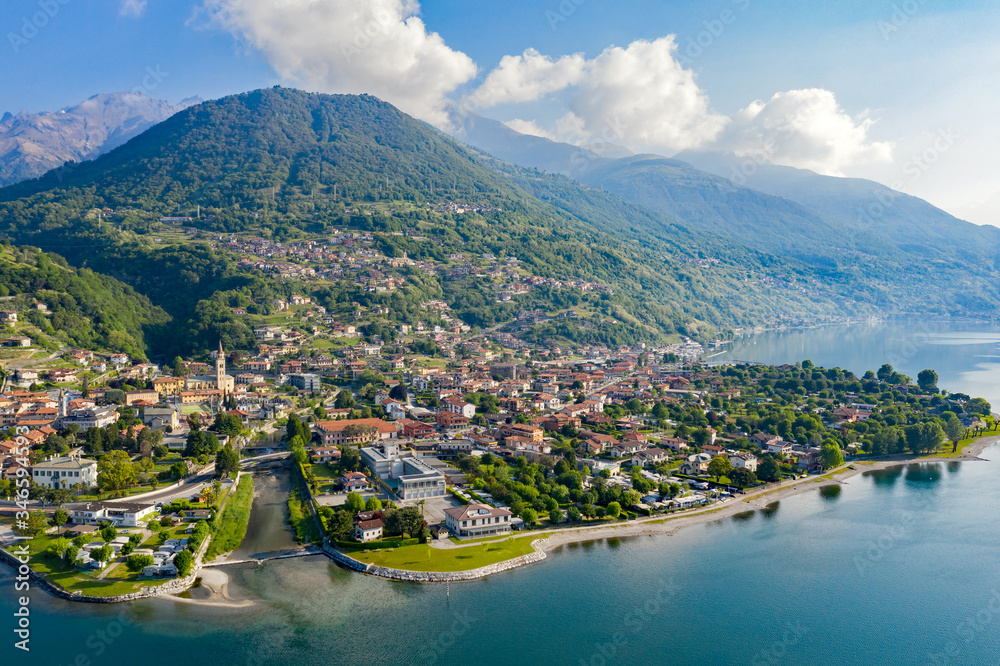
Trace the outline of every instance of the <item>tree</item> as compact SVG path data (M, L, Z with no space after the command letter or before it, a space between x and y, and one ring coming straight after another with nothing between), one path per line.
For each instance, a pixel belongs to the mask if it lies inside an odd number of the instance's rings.
M98 462L98 483L101 488L112 491L121 491L136 483L136 471L133 463L125 451L115 450L105 454Z
M733 469L731 462L727 457L719 455L711 460L708 466L708 473L717 480L723 476L727 476Z
M232 445L227 443L225 447L221 448L216 455L216 475L223 476L236 473L239 469L239 454L233 449Z
M69 519L69 515L67 511L60 505L55 512L52 519L52 524L57 527L61 528L67 523Z
M72 543L66 550L64 554L64 559L68 562L72 564L77 560L79 553L79 547Z
M730 481L735 485L741 488L744 488L753 484L756 482L756 476L754 472L744 467L736 468L729 474Z
M235 437L241 434L243 430L242 421L238 415L223 412L216 415L213 425L214 429L221 434L229 435L231 437Z
M358 448L350 445L345 445L342 450L341 455L341 465L344 470L349 471L357 471L361 464L360 454Z
M553 509L549 512L549 519L551 524L558 524L563 518L563 512L557 508Z
M908 447L914 454L923 454L937 450L943 442L945 438L945 433L936 421L929 422L907 426L904 431L905 440Z
M408 396L406 386L401 382L391 388L388 396L405 404L407 403Z
M128 557L126 564L128 570L132 572L138 572L142 571L144 567L154 565L154 560L152 556L147 554L133 554Z
M520 516L526 525L533 525L537 523L538 519L538 515L536 511L532 508L526 508L522 510L521 515Z
M183 462L178 462L173 464L170 468L170 476L176 479L180 479L187 475L188 470L187 465Z
M933 369L924 369L918 373L918 377L917 378L920 389L926 392L936 391L938 379L938 375Z
M944 431L948 439L955 443L957 449L957 443L961 440L964 433L964 429L956 415L952 414L945 420Z
M182 550L181 552L177 553L174 559L174 564L178 570L178 574L181 576L186 576L189 572L193 563L193 554L188 550Z
M342 389L337 395L335 402L335 407L338 409L350 409L355 406L356 402L351 391L347 389Z
M105 526L100 530L100 534L102 538L105 542L111 542L117 537L118 533L117 528L113 525L110 524Z
M578 522L581 518L581 511L575 506L570 506L567 510L567 516L570 522Z
M982 398L973 398L966 403L965 407L965 411L971 414L982 416L988 416L991 412L991 404Z
M353 530L353 516L349 511L343 510L335 512L332 517L328 520L328 531L330 535L337 539L345 539L350 535Z
M388 512L386 518L386 532L390 534L401 535L418 535L423 526L424 522L423 517L418 507L410 506Z
M110 546L104 544L104 546L91 550L90 556L94 561L102 563L107 563L113 555L114 551Z
M586 518L591 519L595 518L597 514L596 509L592 504L587 503L583 505L581 512Z
M620 497L621 505L628 507L632 507L641 501L641 494L636 490L630 489L622 492L621 499Z
M780 466L774 458L769 456L763 458L758 465L757 474L763 481L775 482L780 480Z
M64 557L66 550L72 546L72 542L65 538L56 538L50 545L48 549L48 554L54 557L60 558Z
M355 514L365 509L365 501L359 492L350 492L347 496L345 507L353 514Z
M844 460L842 452L840 448L835 442L828 441L821 446L821 452L822 462L824 469L838 466L843 464Z
M608 503L606 510L607 515L613 518L617 518L621 513L621 506L617 501L613 501Z
M365 511L380 511L382 508L382 504L381 500L374 496L367 498L365 505Z
M886 383L894 373L894 369L892 365L887 363L882 365L879 369L876 374L877 378L881 381Z

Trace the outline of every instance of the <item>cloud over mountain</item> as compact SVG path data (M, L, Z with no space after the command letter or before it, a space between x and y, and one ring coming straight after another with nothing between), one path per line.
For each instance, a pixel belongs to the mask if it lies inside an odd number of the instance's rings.
M447 46L439 34L429 31L419 16L419 3L414 0L288 0L278 3L268 0L205 0L203 8L214 25L224 28L260 51L281 76L317 91L347 93L370 93L391 102L410 114L438 125L446 125L447 96L476 75L476 65L468 56Z

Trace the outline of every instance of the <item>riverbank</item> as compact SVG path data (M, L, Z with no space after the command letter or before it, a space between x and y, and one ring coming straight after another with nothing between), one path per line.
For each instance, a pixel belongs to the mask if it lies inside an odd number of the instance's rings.
M685 527L721 520L753 510L766 509L769 505L802 493L848 482L851 478L864 473L913 463L934 462L964 462L981 461L980 454L987 448L1000 440L1000 436L987 436L965 445L959 457L900 455L874 460L861 460L848 463L827 474L789 481L716 503L708 507L676 515L657 515L617 524L604 524L592 527L560 528L540 531L514 538L520 542L532 536L530 543L533 554L524 555L470 570L444 571L400 569L380 566L373 562L361 561L341 551L334 559L357 571L390 579L426 583L468 580L483 577L543 560L546 554L569 544L612 538L670 535ZM459 548L481 546L491 541L464 543ZM508 539L493 539L496 543Z
M194 604L204 606L232 608L243 608L255 605L254 601L246 599L238 601L229 595L229 577L225 572L215 568L204 568L198 574L199 585L176 595L167 595L162 597L179 603Z

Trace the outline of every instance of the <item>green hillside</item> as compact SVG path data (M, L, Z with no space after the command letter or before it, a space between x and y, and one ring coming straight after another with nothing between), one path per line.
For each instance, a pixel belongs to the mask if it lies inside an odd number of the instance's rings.
M0 250L0 297L4 297L0 308L19 312L20 327L27 327L42 334L56 344L128 353L135 358L146 358L147 334L160 335L170 319L168 315L130 287L109 276L97 274L88 269L75 270L59 255L43 253L31 247L12 247L4 245ZM45 305L44 311L35 307L36 302Z

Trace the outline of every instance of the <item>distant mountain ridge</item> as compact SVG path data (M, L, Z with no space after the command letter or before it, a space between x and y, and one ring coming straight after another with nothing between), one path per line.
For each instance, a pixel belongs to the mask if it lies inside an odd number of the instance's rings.
M55 112L4 114L0 120L0 187L36 177L69 161L78 162L91 159L116 148L147 129L186 108L201 101L201 98L189 98L176 105L141 93L121 92L95 95L81 103Z

